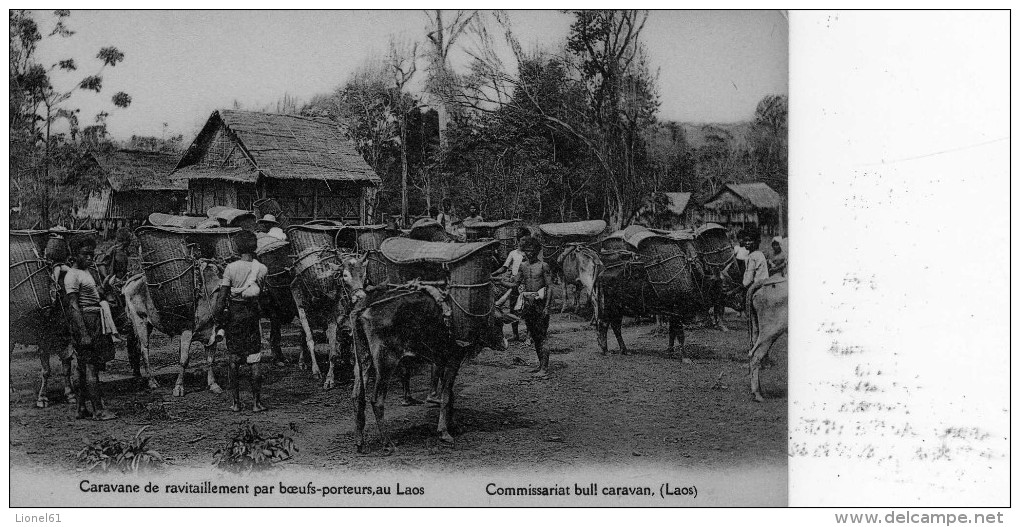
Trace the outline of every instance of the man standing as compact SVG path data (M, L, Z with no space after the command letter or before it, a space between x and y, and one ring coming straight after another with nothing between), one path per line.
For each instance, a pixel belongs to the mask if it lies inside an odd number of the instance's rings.
M538 367L530 372L539 377L548 376L549 354L543 345L546 338L550 319L548 307L548 292L552 283L551 270L547 263L539 259L541 244L533 236L527 236L521 240L520 244L527 260L522 263L516 280L520 291L517 307L524 321L535 348L539 363Z
M105 253L98 266L101 272L105 277L102 282L106 300L108 301L114 316L114 321L120 335L126 336L126 340L129 362L135 377L141 379L140 369L141 355L139 342L124 307L126 303L122 290L129 277L129 260L131 252L132 235L130 229L123 227L117 230L115 245Z
M435 218L440 224L449 234L454 235L456 234L456 224L459 220L456 217L452 202L449 198L442 199L440 211Z
M89 236L80 235L71 239L69 243L73 266L67 270L63 282L69 309L69 317L74 337L79 383L83 394L78 399L77 417L81 419L90 417L96 420L111 420L118 416L105 408L100 391L99 372L105 370L107 361L114 359L114 348L110 335L104 334L100 301L102 297L99 278L92 268L95 256L96 240ZM92 402L92 411L87 408L87 401Z
M267 267L255 259L257 240L255 234L248 231L242 231L235 236L236 247L241 255L239 259L226 266L221 283L219 312L226 310L226 343L230 357L228 368L230 388L233 392L233 401L230 409L235 412L240 411L241 405L239 391L239 370L242 363L251 364L251 386L254 400L253 411L258 412L265 410L261 400L261 335L259 323L260 316L258 298L268 272Z
M270 214L266 214L263 218L257 220L256 225L257 231L267 233L268 235L283 241L287 240L286 234L279 226L279 224L274 215Z

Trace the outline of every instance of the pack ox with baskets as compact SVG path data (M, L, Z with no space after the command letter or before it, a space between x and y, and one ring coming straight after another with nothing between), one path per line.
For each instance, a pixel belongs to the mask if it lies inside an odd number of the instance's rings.
M607 333L611 326L622 354L627 353L620 329L623 316L642 316L657 315L669 317L669 346L666 351L672 353L675 348L674 343L679 339L679 355L682 359L685 340L683 318L690 316L708 306L707 293L711 285L694 243L694 234L688 231L657 231L636 225L615 233L601 243L602 251L601 265L595 283L596 326L599 346L604 354L608 352Z
M442 441L453 442L449 430L453 409L453 384L461 363L485 347L505 349L506 344L494 305L491 273L497 265L494 252L499 244L495 240L465 243L430 242L396 236L382 241L379 251L402 282L366 287L366 296L352 314L355 345L355 432L358 451L365 452L364 426L366 401L370 400L386 452L393 447L382 414L389 377L405 358L420 358L434 365L431 387L435 390L431 396L440 406L438 430ZM405 401L411 397L407 375L402 379Z
M67 254L65 236L77 234L89 234L95 231L63 231L59 233L42 230L11 230L9 234L9 283L10 351L14 351L14 344L36 345L41 366L40 383L35 405L41 409L49 405L49 379L51 375L50 356L58 355L63 365L64 395L72 406L76 401L73 391L71 376L73 355L70 348L72 340L66 315L62 285L56 282L54 275L54 265L62 263L54 260L52 255ZM63 244L63 253L58 249L57 244Z
M143 226L134 231L140 244L142 274L131 277L123 288L128 316L138 337L144 360L144 370L150 387L158 386L152 375L149 353L150 332L154 328L170 336L180 336L180 358L178 375L173 392L175 396L183 396L185 371L190 360L190 349L193 342L200 342L206 347L207 361L207 387L215 393L221 393L212 369L217 340L216 311L219 300L222 271L225 264L239 256L234 239L240 228L208 228L198 229L157 226Z
M367 278L370 284L383 284L397 280L397 276L388 276L391 268L380 254L379 250L382 244L386 239L402 235L399 230L390 228L384 224L377 224L373 225L367 225L347 226L336 234L336 246L341 250L367 256Z
M312 374L317 379L323 378L315 353L313 327L324 329L329 347L329 368L323 383L323 389L331 389L335 384L336 366L347 346L342 341L348 332L340 330L349 323L348 315L353 303L342 284L342 270L347 260L356 256L355 247L338 247L338 242L346 244L343 233L350 232L350 227L338 222L322 220L299 225L291 225L286 231L290 245L292 261L292 283L291 288L304 337L305 346L299 359L301 367L305 366L307 352Z
M522 224L521 219L506 219L501 220L465 223L466 240L470 242L491 239L499 242L498 253L498 257L500 261L504 261L512 250L516 248L517 242L516 238L517 230Z

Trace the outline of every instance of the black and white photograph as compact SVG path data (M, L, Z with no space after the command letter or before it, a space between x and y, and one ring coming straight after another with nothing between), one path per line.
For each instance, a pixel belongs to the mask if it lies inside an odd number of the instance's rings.
M787 442L787 18L780 11L432 11L11 11L11 134L10 198L11 466L16 478L42 472L158 476L197 471L215 486L302 471L367 475L410 468L428 473L598 472L606 464L626 473L650 467L663 474L690 468L748 473L747 482L674 480L538 482L494 481L482 496L553 495L556 503L662 504L661 495L722 505L785 505ZM226 497L236 505L288 498L249 491ZM368 504L379 484L354 497Z
M20 10L9 10L9 507L572 507L1005 506L1009 504L1009 275L973 263L1009 243L1009 12L803 12L779 10L338 10ZM19 522L60 522L44 515Z

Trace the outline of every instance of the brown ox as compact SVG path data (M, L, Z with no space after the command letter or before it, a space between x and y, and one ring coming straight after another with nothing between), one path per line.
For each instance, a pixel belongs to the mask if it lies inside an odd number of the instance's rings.
M472 346L462 346L453 340L443 305L436 297L441 293L427 286L419 289L380 288L370 292L364 302L365 308L352 314L352 323L355 327L355 381L352 396L355 403L356 443L358 452L366 452L364 433L366 399L370 399L385 453L391 452L394 445L386 429L384 417L384 403L390 376L405 359L421 358L434 364L440 391L440 404L438 431L443 442L452 443L454 439L450 433L453 408L453 386L460 364L472 351Z
M685 307L678 299L663 299L658 296L649 280L642 264L637 261L624 260L606 265L604 270L595 281L594 301L597 338L603 356L608 353L608 328L612 328L622 356L628 353L621 331L622 320L623 316L638 317L655 315L668 317L669 344L665 351L671 354L676 347L675 342L679 340L679 358L683 358L685 335L681 316Z
M211 263L198 262L202 284L193 313L169 314L159 314L151 297L144 275L137 275L131 278L123 289L127 313L139 342L144 362L144 374L151 388L157 388L158 384L151 374L149 347L149 336L153 328L171 336L180 335L180 371L173 390L173 396L184 396L184 375L190 359L190 349L193 342L201 342L206 348L208 389L217 394L222 392L215 379L213 368L217 340L216 323L216 309L219 299L221 274L219 268Z
M751 344L749 352L749 370L752 396L759 402L763 401L759 376L762 362L777 339L788 331L788 283L786 277L774 276L753 287L749 293L750 299L749 306L749 329Z

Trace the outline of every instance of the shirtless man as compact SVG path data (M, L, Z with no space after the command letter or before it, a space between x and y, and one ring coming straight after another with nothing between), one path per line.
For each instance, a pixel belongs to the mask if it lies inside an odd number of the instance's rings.
M539 377L548 376L549 352L542 347L546 338L550 320L549 313L548 292L552 282L552 274L549 265L538 258L542 246L534 237L528 236L521 240L520 245L525 255L526 259L520 266L516 281L520 291L520 295L517 306L534 344L539 362L538 368L529 371Z

